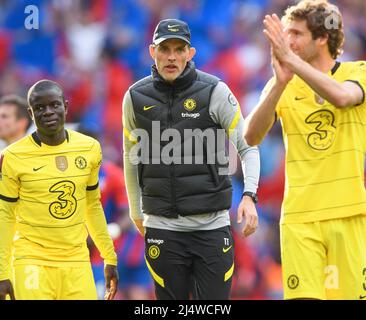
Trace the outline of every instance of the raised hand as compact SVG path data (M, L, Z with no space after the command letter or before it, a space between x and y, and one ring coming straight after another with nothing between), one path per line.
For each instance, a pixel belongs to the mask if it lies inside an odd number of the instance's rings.
M266 15L263 23L265 28L264 28L263 32L266 37L269 41L272 48L273 54L280 63L281 64L285 64L292 59L294 54L290 47L287 35L280 20L276 14Z
M285 85L293 78L294 74L284 63L279 62L279 61L276 57L273 52L273 48L271 46L271 61L272 67L277 84L281 85Z

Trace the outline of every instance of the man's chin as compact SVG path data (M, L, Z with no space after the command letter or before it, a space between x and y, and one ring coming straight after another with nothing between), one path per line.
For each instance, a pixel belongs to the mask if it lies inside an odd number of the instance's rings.
M178 75L174 74L166 74L164 75L163 76L164 80L168 82L172 82L175 81L178 77Z

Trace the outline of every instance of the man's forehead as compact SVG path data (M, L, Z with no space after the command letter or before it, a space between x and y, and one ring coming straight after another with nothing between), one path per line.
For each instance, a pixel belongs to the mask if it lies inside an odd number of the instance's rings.
M296 31L304 33L306 32L310 32L310 31L307 26L306 20L291 20L293 21L289 21L285 28L286 31Z
M184 41L180 39L172 38L173 39L169 39L165 40L158 45L158 46L173 47L183 47L188 44Z
M37 90L32 92L30 96L30 100L48 99L62 99L63 97L62 91L59 88L55 87L56 88L51 88L43 90Z
M9 110L16 110L17 106L15 104L9 103L2 103L4 104L0 104L0 112L5 112Z
M0 106L0 118L5 119L3 118L16 117L17 109L16 105L5 103L1 105Z

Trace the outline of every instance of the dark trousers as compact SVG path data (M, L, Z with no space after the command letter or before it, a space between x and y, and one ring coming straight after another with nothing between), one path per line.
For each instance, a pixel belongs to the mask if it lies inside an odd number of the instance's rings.
M229 299L234 265L234 245L232 235L229 226L221 228L207 231L180 232L150 228L146 228L145 241L145 255L148 267L155 283L155 291L157 299L162 300L180 299L187 300L191 293L194 299L205 300L217 299L224 300Z

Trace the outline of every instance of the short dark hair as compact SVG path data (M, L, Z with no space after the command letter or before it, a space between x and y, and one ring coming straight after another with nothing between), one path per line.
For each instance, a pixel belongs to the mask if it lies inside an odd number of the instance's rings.
M42 79L42 80L36 82L28 91L27 99L28 101L29 106L31 107L30 100L31 96L34 92L38 92L40 91L53 89L55 88L59 90L64 101L64 95L62 87L56 82L51 80L46 79Z
M27 121L27 130L31 126L32 120L27 109L28 109L28 105L26 99L20 96L14 94L10 94L4 96L0 98L0 108L5 105L14 105L16 108L16 115L17 119L26 119Z

